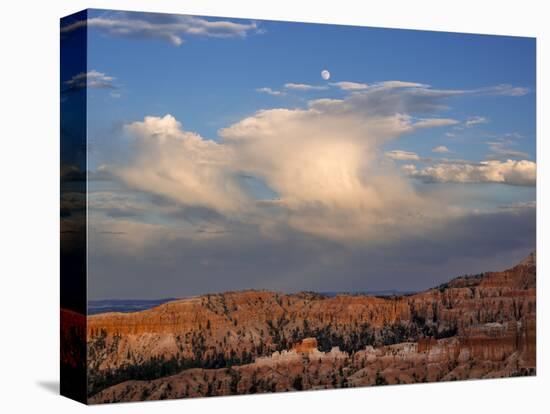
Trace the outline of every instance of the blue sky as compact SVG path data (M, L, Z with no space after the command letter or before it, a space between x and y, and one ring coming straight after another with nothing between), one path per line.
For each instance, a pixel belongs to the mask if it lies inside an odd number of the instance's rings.
M140 40L109 36L92 29L89 34L89 67L116 76L127 99L123 103L104 99L96 110L92 104L90 111L106 122L116 122L121 118L137 119L145 115L171 113L191 128L207 137L216 138L217 129L259 109L277 106L301 106L300 97L292 96L285 99L257 94L254 89L265 86L278 89L287 82L323 84L319 71L325 68L331 71L333 81L377 82L394 79L428 84L436 88L471 89L502 84L511 84L535 90L535 39L526 38L417 31L262 21L258 23L261 32L237 39L191 37L178 48L162 39ZM534 135L534 101L532 93L514 100L489 97L482 99L465 99L454 103L450 113L465 117L482 114L495 121L492 129L502 133L519 129L525 134ZM339 96L338 91L322 91L307 96ZM92 11L91 16L106 14L100 11ZM111 118L104 119L111 110L115 111Z
M89 169L93 175L91 215L92 229L123 228L90 239L99 246L110 233L112 250L99 248L93 259L98 279L92 279L92 297L155 297L247 288L330 290L416 289L428 287L457 274L507 266L534 248L535 152L535 39L523 38L327 25L147 14L91 10L88 16L88 99ZM475 251L468 244L476 243L475 231L487 232L500 220L504 233L481 239L485 246ZM196 258L198 265L166 258L166 251ZM445 238L436 251L429 242ZM405 245L420 252L402 255ZM153 290L150 273L161 279ZM65 85L77 86L78 78L65 80ZM320 77L323 69L330 71L330 80ZM131 289L123 289L133 277L137 278ZM360 271L367 256L370 270ZM383 266L389 256L395 265ZM467 227L475 236L463 234ZM69 34L82 28L67 28ZM274 264L265 258L275 255Z

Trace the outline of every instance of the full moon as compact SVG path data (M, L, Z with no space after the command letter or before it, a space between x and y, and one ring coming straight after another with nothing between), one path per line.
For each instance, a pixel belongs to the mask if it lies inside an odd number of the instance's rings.
M329 80L331 75L329 71L327 70L322 70L321 75L324 80Z

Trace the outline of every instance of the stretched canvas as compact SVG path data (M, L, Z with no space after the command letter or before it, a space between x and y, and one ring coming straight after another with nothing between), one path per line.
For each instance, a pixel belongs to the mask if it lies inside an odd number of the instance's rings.
M61 394L89 404L356 387L536 375L536 40L530 38L88 9L61 19Z

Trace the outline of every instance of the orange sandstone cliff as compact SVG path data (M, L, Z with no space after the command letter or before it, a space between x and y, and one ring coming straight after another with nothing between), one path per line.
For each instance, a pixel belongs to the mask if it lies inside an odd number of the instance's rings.
M343 295L329 297L313 293L286 294L264 291L244 291L202 296L170 302L148 310L132 313L107 313L88 317L87 331L89 387L90 402L122 401L341 387L512 376L534 374L536 366L536 256L532 254L516 266L505 271L458 278L440 286L417 294L395 297L379 297L360 295Z

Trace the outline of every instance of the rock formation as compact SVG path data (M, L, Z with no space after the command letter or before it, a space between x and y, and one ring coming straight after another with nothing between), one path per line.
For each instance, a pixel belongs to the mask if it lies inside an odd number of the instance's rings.
M90 402L121 401L309 389L530 375L535 373L536 315L536 261L533 253L516 266L505 271L458 278L435 288L412 295L386 298L361 295L341 295L330 297L312 293L286 294L264 291L247 291L208 295L170 302L149 310L132 313L107 313L88 317L88 365Z

